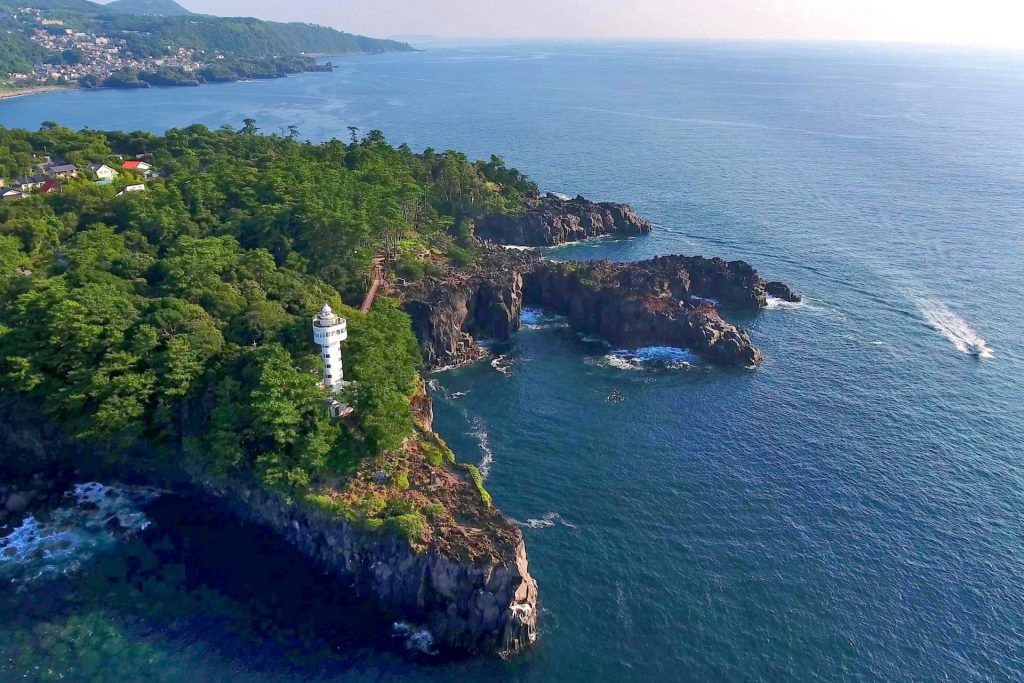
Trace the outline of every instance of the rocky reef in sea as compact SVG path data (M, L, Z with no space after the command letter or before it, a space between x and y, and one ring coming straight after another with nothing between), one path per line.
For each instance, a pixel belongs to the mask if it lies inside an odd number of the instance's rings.
M762 353L753 345L748 334L723 318L722 310L755 310L766 306L770 297L799 302L800 297L783 283L765 281L747 262L682 256L666 256L634 263L592 262L552 262L535 253L490 249L474 268L442 278L429 278L406 288L402 293L427 365L433 369L454 366L480 358L478 339L506 340L520 328L520 314L525 305L567 317L570 327L583 334L595 335L618 347L668 346L686 348L713 362L725 365L752 367L762 362Z
M636 214L630 206L623 204L593 202L581 196L571 199L564 199L555 195L548 194L538 198L525 200L524 211L519 215L490 214L476 221L475 233L480 239L500 245L547 247L609 235L637 235L651 232L652 228L648 222Z

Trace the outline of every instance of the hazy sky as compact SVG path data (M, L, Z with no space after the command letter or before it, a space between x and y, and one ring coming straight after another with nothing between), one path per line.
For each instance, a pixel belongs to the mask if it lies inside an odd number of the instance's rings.
M952 43L1024 47L1024 0L289 0L180 0L190 10L214 14L256 16L267 19L312 21L378 37L421 34L449 37L544 38L716 38L822 40L853 40Z

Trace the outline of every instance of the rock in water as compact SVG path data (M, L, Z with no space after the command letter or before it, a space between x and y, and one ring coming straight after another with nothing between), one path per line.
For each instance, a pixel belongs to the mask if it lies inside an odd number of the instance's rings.
M549 194L541 198L525 200L525 212L519 215L491 214L477 220L475 231L479 238L498 244L540 247L557 245L612 234L635 235L651 232L651 225L645 220L636 215L630 206L622 204L592 202L581 196L568 200Z
M796 293L787 285L781 282L773 281L765 284L764 289L767 295L792 303L798 303L802 301L802 297Z
M5 506L7 511L11 513L22 513L27 509L31 501L29 495L24 493L13 493L7 498Z

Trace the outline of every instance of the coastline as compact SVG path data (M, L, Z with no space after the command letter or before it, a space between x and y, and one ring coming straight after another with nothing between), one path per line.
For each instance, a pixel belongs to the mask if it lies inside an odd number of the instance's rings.
M4 89L0 88L0 100L5 100L28 96L80 89L76 87L66 86L33 86L29 87L16 89Z

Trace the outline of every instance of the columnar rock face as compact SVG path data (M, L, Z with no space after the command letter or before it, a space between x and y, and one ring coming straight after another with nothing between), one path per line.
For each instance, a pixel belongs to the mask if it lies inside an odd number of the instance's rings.
M763 358L746 333L722 318L718 306L730 309L757 309L766 305L770 295L796 302L800 298L782 283L766 283L748 263L700 257L668 256L635 263L620 264L608 262L560 263L543 260L535 254L497 250L488 252L475 270L445 279L429 279L406 292L405 310L411 315L428 367L435 369L478 359L482 352L474 345L477 338L504 340L519 328L519 313L524 305L566 316L573 330L598 335L614 345L625 347L664 345L689 348L712 361L723 365L756 366Z
M494 510L487 516L489 539L485 551L472 557L435 548L417 552L407 541L383 531L366 531L308 504L283 498L242 477L209 477L198 463L184 457L171 461L147 450L142 444L127 448L132 457L112 462L90 443L69 438L28 401L11 400L0 407L0 483L7 483L63 465L67 473L51 473L67 485L81 477L128 480L196 492L195 488L224 500L238 516L260 524L292 544L336 576L339 591L356 591L395 618L429 630L438 648L456 653L511 655L528 648L537 638L537 583L529 574L526 550L521 530ZM462 496L468 506L481 505L478 492L467 481L450 495ZM431 408L429 397L419 396L417 410L429 428Z
M493 214L481 218L476 224L476 235L480 238L497 244L541 247L550 246L612 234L635 235L648 233L652 230L649 223L635 214L631 207L624 204L602 203L592 202L580 196L568 201L550 194L537 199L527 200L524 213L516 216Z
M515 535L501 556L472 561L451 557L435 550L416 552L405 541L382 534L363 531L305 504L285 503L281 497L257 487L248 488L232 481L220 492L235 504L241 515L270 526L307 555L320 562L337 576L341 590L348 590L350 586L398 618L429 630L436 643L446 650L464 653L512 655L529 647L537 638L537 584L529 574L525 545L518 529L509 524Z
M476 343L477 339L506 340L519 329L522 304L523 272L529 272L536 258L529 255L508 253L490 255L480 268L441 279L431 279L404 291L404 310L409 314L427 366L433 369L455 366L479 359L483 353Z

